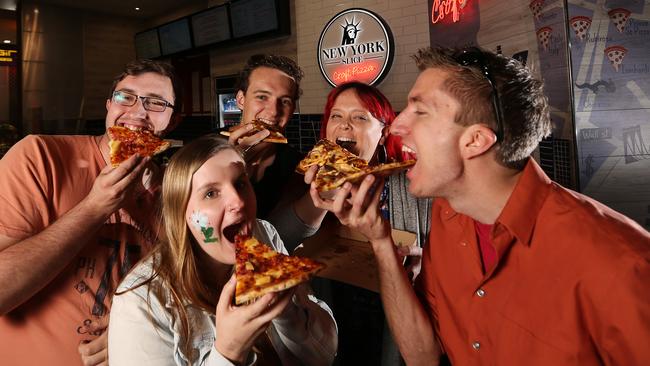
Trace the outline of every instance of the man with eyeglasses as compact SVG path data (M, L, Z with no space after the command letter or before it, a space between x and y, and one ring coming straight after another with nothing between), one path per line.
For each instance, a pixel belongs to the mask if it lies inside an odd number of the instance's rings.
M29 135L15 145L0 162L0 246L0 335L0 354L4 363L12 365L107 365L107 324L113 291L127 272L152 246L156 235L156 197L162 173L149 158L133 156L114 169L109 163L108 136L104 134L100 136L59 136ZM180 85L170 65L161 62L142 60L130 63L114 81L106 105L106 127L117 125L139 130L145 129L162 136L176 125L181 98Z
M377 180L370 175L358 187L346 183L330 208L343 223L361 231L370 241L378 262L382 300L391 329L407 365L437 365L444 351L453 365L650 365L650 348L645 345L650 337L650 234L630 219L596 201L552 182L530 156L540 140L551 133L550 111L542 86L520 62L475 48L461 50L430 48L420 50L414 57L421 72L409 94L407 105L394 122L390 132L402 137L403 144L417 152L417 164L407 173L410 193L420 197L434 197L429 243L424 250L421 274L412 288L390 237L390 226L378 213L379 190L372 190Z

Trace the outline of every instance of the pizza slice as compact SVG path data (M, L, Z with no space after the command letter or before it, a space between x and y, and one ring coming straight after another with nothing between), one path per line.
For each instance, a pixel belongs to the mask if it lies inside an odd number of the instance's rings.
M605 49L604 52L609 60L611 64L614 68L617 73L627 52L626 48L622 46L614 45L616 46L611 46Z
M538 40L540 44L545 51L548 51L550 42L550 38L552 30L552 28L548 27L542 27L536 32Z
M529 3L529 7L534 15L535 19L539 20L541 16L542 9L544 4L544 0L534 0Z
M266 142L277 143L281 143L285 144L288 142L286 138L282 133L279 127L264 122L259 120L254 120L249 123L253 125L253 128L248 135L254 134L265 129L269 131L270 135L266 137L263 141ZM221 131L220 133L225 136L230 136L231 132L232 132L249 124L238 125L232 127L227 131Z
M578 39L582 41L586 39L588 31L590 27L591 23L591 18L584 16L575 16L570 19L569 22Z
M322 263L306 258L285 255L274 250L268 245L260 242L255 238L238 235L236 239L236 255L235 268L236 278L235 303L238 305L250 302L268 293L281 291L295 286L306 281L314 274L326 266Z
M136 153L143 157L150 156L163 152L171 145L170 141L166 141L155 135L150 130L134 130L121 126L112 126L107 129L109 140L109 145L110 151L109 153L111 165L115 167Z
M357 183L367 175L372 174L380 176L388 176L400 171L407 169L415 164L415 160L410 160L402 162L395 162L373 166L369 166L367 162L347 150L341 146L326 139L321 139L298 165L296 171L303 174L313 165L318 165L319 169L314 180L314 182L318 191L326 191L338 188L346 182Z
M368 167L362 170L349 172L337 170L336 166L326 165L319 170L314 180L316 188L319 192L327 191L335 189L341 186L346 182L357 183L361 182L366 176L370 174L381 177L386 177L410 168L415 164L416 160L406 160L408 161L387 163Z
M322 139L316 143L312 149L305 158L300 161L295 171L303 175L311 166L316 165L322 167L327 164L332 165L340 165L339 169L341 169L349 172L353 171L355 172L364 169L368 166L367 162L336 143L326 139Z
M622 8L616 8L609 11L608 14L609 17L616 27L619 33L623 33L627 22L631 14L629 10Z

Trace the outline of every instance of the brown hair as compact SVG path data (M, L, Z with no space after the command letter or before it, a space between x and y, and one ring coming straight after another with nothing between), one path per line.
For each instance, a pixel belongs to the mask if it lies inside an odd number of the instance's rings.
M172 84L174 96L174 113L180 113L182 110L182 103L183 99L182 94L182 88L180 80L176 75L173 66L166 62L154 60L143 59L141 60L136 60L128 63L120 74L114 78L110 91L109 97L110 99L118 83L128 76L136 76L150 72L159 74L170 78Z
M496 144L497 160L506 167L521 170L525 165L527 159L542 139L550 134L552 129L547 98L544 94L542 82L534 78L529 70L517 60L496 55L485 50L477 49L492 75L502 104L503 139ZM466 126L486 121L493 130L497 131L497 123L492 102L492 89L488 80L479 68L460 65L455 58L462 50L440 47L427 47L419 50L413 57L419 69L423 71L429 68L442 68L452 73L444 83L446 90L460 102L461 108L455 120L459 124Z
M236 89L246 93L250 83L249 79L251 74L256 68L263 67L267 67L279 70L290 76L295 81L295 88L294 101L298 100L303 91L300 88L300 83L304 75L304 73L294 60L284 56L278 55L257 54L249 57L244 67L239 74Z
M215 134L209 134L196 139L179 150L173 155L165 172L162 187L162 212L164 236L146 258L153 257L152 275L128 291L149 283L147 302L151 309L151 294L163 303L170 293L173 315L180 324L180 348L191 361L195 356L191 342L191 325L187 310L188 305L213 313L216 306L218 293L208 287L200 269L199 258L204 254L188 228L185 215L191 192L193 175L208 159L222 151L230 149L240 152L223 138ZM157 276L159 281L153 281Z

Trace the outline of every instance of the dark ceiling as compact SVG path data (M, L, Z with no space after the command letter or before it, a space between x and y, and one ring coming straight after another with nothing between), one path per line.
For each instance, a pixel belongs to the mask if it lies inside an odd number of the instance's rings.
M177 9L195 5L201 5L207 8L208 0L125 0L119 1L97 0L36 0L29 3L39 3L56 5L65 7L89 10L100 13L137 18L145 20L165 15L172 12ZM137 6L141 10L134 10Z

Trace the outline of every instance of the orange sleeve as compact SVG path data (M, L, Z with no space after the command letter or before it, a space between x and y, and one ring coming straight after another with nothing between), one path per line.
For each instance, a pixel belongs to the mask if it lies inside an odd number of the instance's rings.
M39 137L32 135L26 137L13 146L0 161L0 206L3 212L0 216L0 234L17 239L23 239L41 231L49 224L50 209L48 207L48 198L51 193L51 179L46 172L47 156L46 146Z

